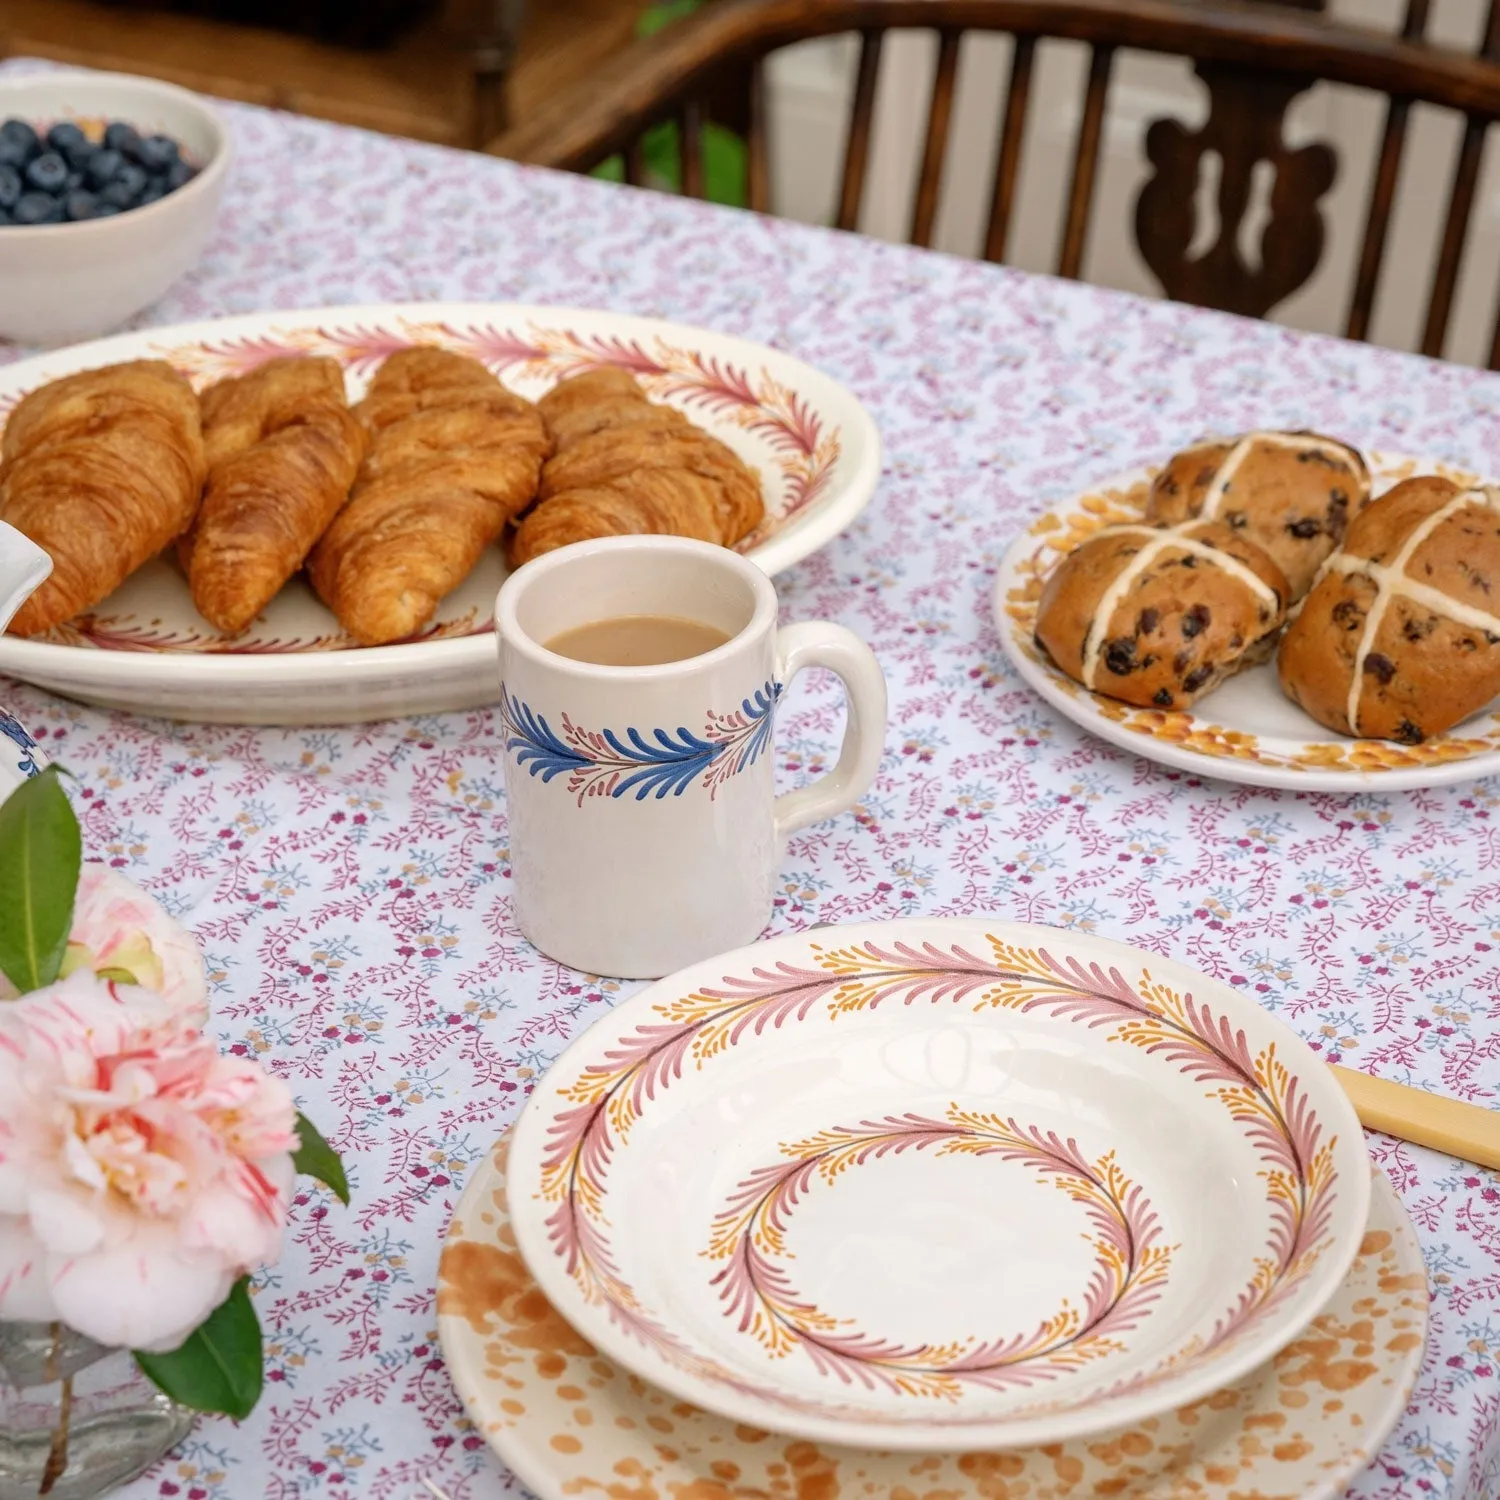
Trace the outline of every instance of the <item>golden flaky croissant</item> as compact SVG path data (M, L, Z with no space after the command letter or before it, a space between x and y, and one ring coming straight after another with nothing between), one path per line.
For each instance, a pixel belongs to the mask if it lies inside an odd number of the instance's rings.
M53 573L15 615L8 629L18 635L38 634L100 603L132 573L186 530L195 516L206 472L198 400L188 383L164 362L139 360L59 379L28 394L11 413L0 449L0 517L51 553Z
M308 567L315 588L349 633L366 646L411 636L430 620L440 600L461 582L507 525L534 497L541 468L552 444L536 407L510 392L476 360L434 348L420 347L392 354L382 365L357 413L369 433L368 451L350 499L314 549Z
M758 478L729 448L677 411L651 402L628 372L613 368L587 372L560 383L540 399L539 407L558 449L542 471L538 506L520 523L510 548L515 566L568 543L605 536L646 533L685 536L729 546L747 536L762 519L764 507Z
M247 375L222 381L205 391L200 399L209 479L197 520L180 547L195 606L217 629L234 635L248 626L298 568L348 497L366 447L364 429L347 405L341 366L330 358L273 359Z

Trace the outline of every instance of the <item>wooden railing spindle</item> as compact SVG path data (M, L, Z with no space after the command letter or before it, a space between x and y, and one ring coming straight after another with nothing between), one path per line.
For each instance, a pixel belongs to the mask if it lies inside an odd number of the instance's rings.
M909 239L912 244L925 247L930 245L935 221L952 109L962 32L955 29L940 30L940 48L929 108L928 123Z
M747 163L747 195L749 207L755 212L766 213L770 207L770 195L764 69L764 61L758 58L752 66L749 89L750 99L750 118Z
M868 30L862 33L856 85L845 152L836 227L843 230L857 230L873 122L873 114L883 38L880 31Z
M1069 200L1058 273L1065 278L1078 279L1082 267L1102 130L1102 124L1114 49L1112 45L1096 45L1093 49L1083 114L1076 146Z
M1410 100L1393 96L1388 103L1380 153L1372 188L1363 241L1346 324L1346 337L1359 340L1367 338L1407 131ZM1431 0L1409 0L1401 34L1406 41L1419 41L1423 38Z
M1430 293L1420 352L1438 359L1442 356L1479 170L1486 128L1485 122L1468 118L1453 181L1441 246Z
M644 155L640 137L636 137L627 146L624 153L624 177L627 184L638 187L643 185L645 177Z
M1441 247L1430 293L1420 352L1433 357L1442 357L1450 315L1489 122L1484 116L1468 115L1453 180ZM1500 58L1500 0L1491 0L1480 56L1492 62Z
M993 185L984 252L985 260L996 262L1004 260L1018 171L1022 153L1031 74L1037 38L1029 35L1016 35L1008 85L1002 132Z
M702 108L696 101L688 101L682 107L679 118L679 130L681 157L682 189L685 195L700 199L704 197L704 182L702 152Z

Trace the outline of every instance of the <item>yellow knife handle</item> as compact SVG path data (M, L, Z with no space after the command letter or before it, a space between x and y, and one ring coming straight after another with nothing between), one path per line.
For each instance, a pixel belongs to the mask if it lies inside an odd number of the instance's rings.
M1493 1169L1500 1170L1500 1112L1337 1066L1331 1067L1365 1127Z

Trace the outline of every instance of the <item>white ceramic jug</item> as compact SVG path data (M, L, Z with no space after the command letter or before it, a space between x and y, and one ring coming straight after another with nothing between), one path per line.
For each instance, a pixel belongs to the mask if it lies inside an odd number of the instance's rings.
M51 572L52 564L49 554L14 528L0 521L0 634L4 630L20 606ZM38 774L47 761L29 733L4 703L0 701L0 800L27 778Z

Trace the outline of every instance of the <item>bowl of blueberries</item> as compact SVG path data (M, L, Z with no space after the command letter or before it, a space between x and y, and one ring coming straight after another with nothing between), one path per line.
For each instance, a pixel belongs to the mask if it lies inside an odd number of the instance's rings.
M50 347L109 333L156 301L198 258L216 218L231 151L228 130L218 112L200 97L168 83L131 75L56 71L0 79L0 338Z

